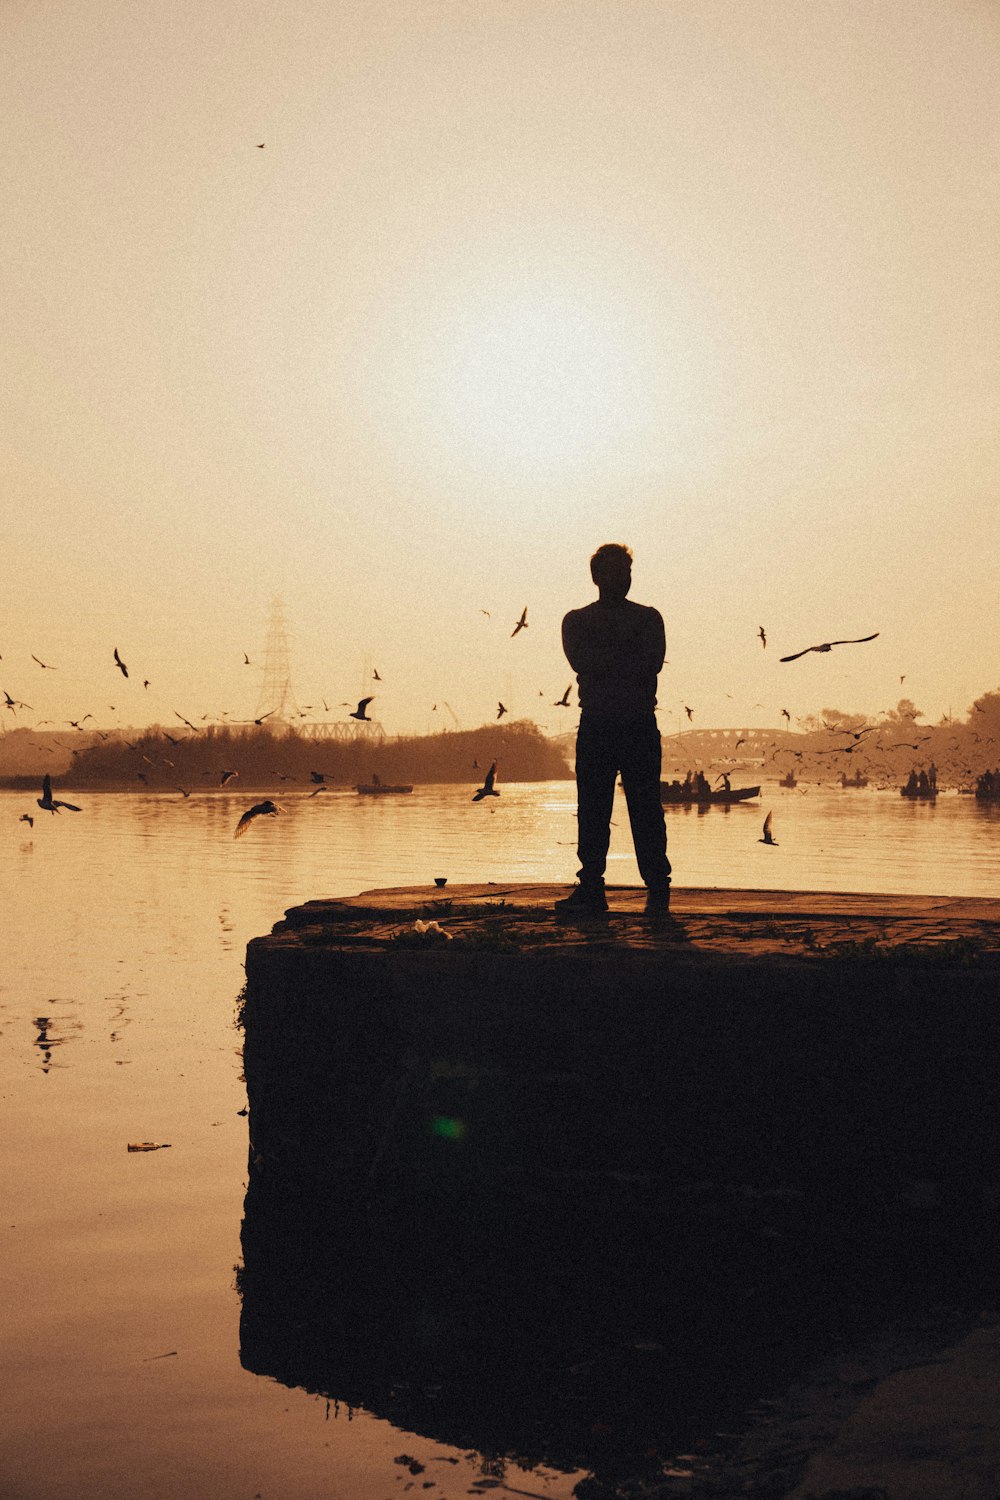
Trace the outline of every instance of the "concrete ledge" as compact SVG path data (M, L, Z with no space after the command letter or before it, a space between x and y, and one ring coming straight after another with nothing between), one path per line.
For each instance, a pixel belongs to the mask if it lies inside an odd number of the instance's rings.
M550 1169L694 1170L712 1173L718 1160L767 1163L770 1171L814 1172L834 1139L841 1153L857 1150L870 1162L885 1156L917 1177L994 1168L1000 1134L1000 902L754 892L680 892L670 930L654 931L641 915L641 891L611 890L618 916L570 924L552 918L553 887L459 887L444 901L434 889L381 891L295 907L268 937L252 940L247 951L247 1068L254 1140L262 1150L270 1135L316 1143L325 1128L346 1166L359 1121L379 1108L380 1082L417 1069L427 1081L436 1114L462 1116L485 1150L492 1139L509 1167L519 1152L537 1165L537 1121L548 1124ZM323 1127L309 1122L308 1088L290 1094L281 1079L311 1080L332 1097ZM435 919L454 940L416 933L414 922ZM525 1111L533 1124L527 1135L516 1126Z
M987 954L1000 954L1000 900L925 896L675 888L671 904L676 925L656 932L643 917L644 892L634 887L608 886L609 915L576 924L555 919L553 903L567 893L566 887L510 883L374 890L350 897L314 900L289 910L273 932L277 936L317 929L316 941L363 942L377 947L398 937L402 929L418 918L435 919L457 939L476 943L491 936L526 946L565 949L583 946L592 951L603 945L640 952L682 948L691 956L719 952L732 960L758 956L835 954L838 947L876 944L882 949L916 944L929 947L964 943Z

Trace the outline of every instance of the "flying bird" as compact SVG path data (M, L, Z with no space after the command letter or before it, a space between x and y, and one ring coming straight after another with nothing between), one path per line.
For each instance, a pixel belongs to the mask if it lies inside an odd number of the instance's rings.
M252 664L247 654L244 651L243 656L243 664L248 665Z
M32 815L25 813L20 815L18 821L28 823L29 827L33 827L34 820Z
M560 700L556 700L553 706L569 706L569 696L572 688L572 684L570 684L565 691L561 699Z
M265 147L266 143L257 143L256 149L265 149Z
M472 800L477 802L489 796L500 796L499 792L495 790L494 784L497 767L497 763L494 759L486 775L483 786L476 791Z
M275 815L284 810L269 798L249 808L241 817L234 831L234 839L242 836L255 818L262 815Z
M224 769L221 773L219 785L223 787L231 780L239 776L238 770L230 770Z
M781 715L785 717L789 724L791 723L791 716L788 710L783 708L781 711Z
M527 606L525 606L511 634L511 639L521 630L528 627L527 614Z
M189 728L196 734L198 731L197 727L182 715L176 711L173 711L175 717L177 717Z
M806 648L798 652L780 658L781 663L791 661L811 652L828 653L835 645L846 644L863 643L876 638L881 632L876 632L864 637L837 640Z
M276 712L276 710L270 710L268 712L253 720L253 722L256 726L260 727L266 719Z
M114 648L114 660L116 665L121 672L124 678L128 678L128 670L126 665L121 659L117 648Z
M185 799L189 798L191 794L190 790L184 788L176 785L174 789L181 793L183 798Z
M507 707L502 702L498 702L497 720L503 717L502 716L508 712Z
M43 779L43 790L42 797L36 799L37 806L56 814L61 808L74 811L81 811L80 806L63 801L52 799L51 776L47 772Z
M689 721L693 721L693 709L685 705L684 710L689 720Z
M51 670L56 670L51 664L46 664L31 652L31 659L35 661L41 668Z
M366 713L366 709L368 704L373 701L374 695L363 698L359 701L356 710L351 711L349 715L359 721L367 722L371 722Z
M150 679L143 679L143 685L144 689L148 689L150 685Z
M770 811L764 820L763 829L763 836L757 841L771 846L777 846L777 841L773 838L771 830L772 814Z
M378 681L382 681L382 679L376 668L373 668L373 680Z
M314 787L314 788L308 795L309 799L317 795L330 789L325 784L324 782Z
M322 784L326 782L327 776L330 773L324 773L313 770L309 773L312 782L316 784Z
M31 706L20 700L14 700L6 690L3 690L5 702L4 706L12 711L16 712L16 708L25 708L31 710Z
M766 633L764 627L760 625L757 633L762 643L762 648L766 649L767 641Z

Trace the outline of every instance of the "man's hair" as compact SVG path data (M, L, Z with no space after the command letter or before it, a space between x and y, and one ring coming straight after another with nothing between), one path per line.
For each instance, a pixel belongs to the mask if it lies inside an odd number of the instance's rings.
M622 544L604 544L597 549L590 561L591 576L595 583L599 583L599 576L609 567L617 569L626 561L631 564L633 556L631 549Z

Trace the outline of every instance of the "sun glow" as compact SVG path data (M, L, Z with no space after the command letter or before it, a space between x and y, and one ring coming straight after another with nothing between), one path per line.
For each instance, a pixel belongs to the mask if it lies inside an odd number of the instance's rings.
M650 384L652 356L627 326L626 319L589 299L564 292L499 290L455 311L444 329L436 395L438 418L450 441L486 466L548 472L569 469L601 458L637 432L642 420L643 391Z
M427 277L421 301L414 282L385 316L370 354L364 395L371 423L402 458L434 471L493 484L592 480L612 487L659 469L665 446L684 445L694 413L703 413L714 372L710 342L691 305L641 267L630 285L620 267L612 267L603 262L583 270L577 265L483 266L475 276Z

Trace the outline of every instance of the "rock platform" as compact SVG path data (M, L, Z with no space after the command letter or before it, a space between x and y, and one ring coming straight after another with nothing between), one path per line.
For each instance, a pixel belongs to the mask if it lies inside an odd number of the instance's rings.
M244 1238L242 1356L248 1368L374 1411L408 1430L503 1457L590 1471L586 1495L834 1496L994 1500L999 1431L983 1394L1000 1368L1000 1341L982 1315L997 1305L1000 1185L1000 901L890 895L675 889L668 923L645 918L641 889L608 887L609 915L567 922L551 911L565 887L500 883L371 891L301 904L248 947L244 1024L251 1146ZM953 1353L933 1337L911 1356L905 1330L940 1323L944 1311ZM954 1428L963 1389L971 1406L968 1430ZM812 1390L798 1415L782 1392ZM835 1371L819 1395L808 1371Z

